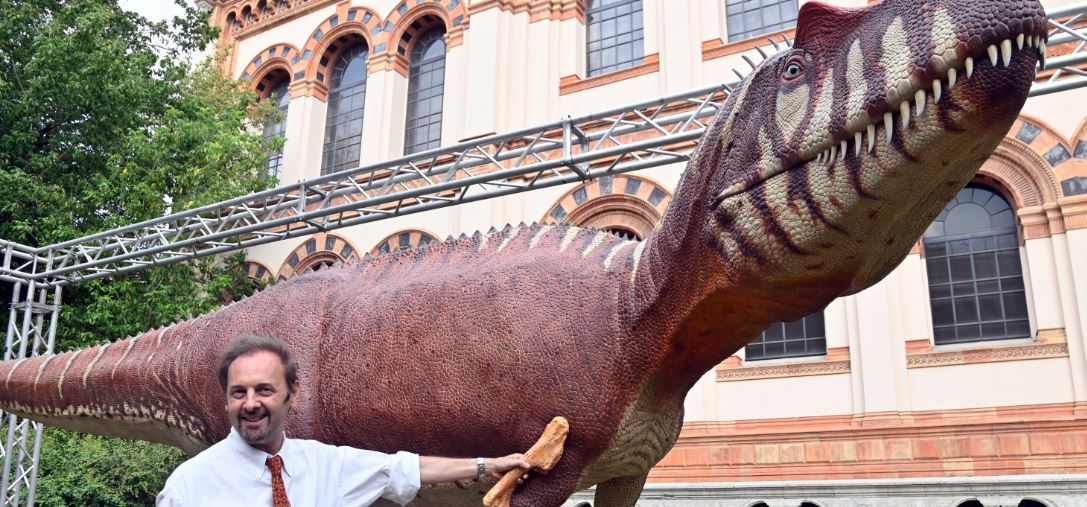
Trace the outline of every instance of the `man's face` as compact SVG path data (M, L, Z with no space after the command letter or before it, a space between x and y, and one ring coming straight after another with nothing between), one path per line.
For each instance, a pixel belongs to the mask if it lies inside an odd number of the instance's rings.
M270 351L258 350L238 357L230 365L227 374L227 411L231 424L248 444L269 454L277 454L283 442L283 431L286 417L296 398L292 396L289 401L284 366L278 355Z

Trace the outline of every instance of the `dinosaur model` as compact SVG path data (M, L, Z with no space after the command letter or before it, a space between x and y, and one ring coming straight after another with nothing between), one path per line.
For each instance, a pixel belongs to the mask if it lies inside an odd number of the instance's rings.
M228 426L214 368L220 348L239 333L277 335L293 345L301 364L299 405L288 418L289 435L389 452L401 449L444 456L500 455L527 450L554 415L568 418L570 431L563 457L549 474L528 480L512 497L515 506L558 506L577 490L596 485L596 507L634 506L651 467L674 445L682 426L684 396L702 375L776 321L796 319L877 282L902 260L921 233L999 144L1026 100L1046 38L1044 11L1036 0L891 0L853 10L805 2L800 12L793 46L764 60L729 97L699 143L659 226L642 242L627 241L605 232L563 225L515 227L429 245L291 279L213 313L107 345L49 356L0 363L0 408L47 424L87 432L168 443L194 454L227 435ZM414 505L477 505L488 483L424 488Z

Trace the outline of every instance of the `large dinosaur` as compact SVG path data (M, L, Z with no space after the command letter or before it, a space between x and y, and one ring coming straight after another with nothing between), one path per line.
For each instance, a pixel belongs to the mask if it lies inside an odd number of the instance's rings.
M500 455L527 449L555 414L569 418L570 432L564 457L550 474L529 480L514 497L514 506L556 506L577 489L597 485L596 507L634 505L650 468L672 447L680 431L685 393L709 370L775 321L795 319L876 283L900 262L928 224L998 145L1025 101L1046 34L1043 8L1034 0L891 0L851 11L808 2L801 8L794 45L764 61L730 96L698 145L660 225L642 242L626 241L604 232L562 225L518 227L436 244L294 278L216 312L104 346L50 356L0 363L0 408L51 425L94 433L165 442L194 454L226 435L229 428L213 365L221 347L239 333L276 335L290 342L302 363L300 404L287 421L290 436L386 451L404 450L447 456ZM441 487L422 491L417 505L478 504L483 483L465 488Z

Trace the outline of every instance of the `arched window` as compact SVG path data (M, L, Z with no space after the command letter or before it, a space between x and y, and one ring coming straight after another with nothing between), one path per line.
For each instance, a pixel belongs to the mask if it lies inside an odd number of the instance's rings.
M368 47L364 44L360 43L346 49L336 57L330 76L325 129L325 140L322 157L321 175L357 167L360 162L362 129L367 76Z
M1019 251L1015 215L1007 200L991 189L977 184L970 184L957 194L925 232L923 242L926 261L935 344L1029 337L1030 332Z
M770 326L757 338L746 345L745 350L745 360L760 360L819 355L826 355L826 345L825 328L823 312L819 311L796 321L775 323Z
M643 14L642 0L589 0L586 11L587 76L594 76L634 66L642 61L644 55Z
M270 122L264 126L264 138L270 140L274 138L284 136L290 99L289 83L289 79L283 78L272 89L268 97L275 102L281 114L280 119L276 122ZM268 175L274 177L278 180L281 172L282 164L282 149L274 151L270 154L267 167Z
M444 87L446 46L444 38L445 30L444 26L439 26L422 34L412 47L409 74L408 98L404 153L409 154L440 147Z

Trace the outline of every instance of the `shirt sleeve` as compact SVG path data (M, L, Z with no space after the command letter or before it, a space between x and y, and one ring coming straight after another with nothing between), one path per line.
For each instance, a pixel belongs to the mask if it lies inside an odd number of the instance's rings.
M414 498L420 489L421 481L418 455L403 451L392 455L347 447L341 447L342 463L340 482L346 505L368 505L379 498L383 498L401 505L408 503Z
M183 507L184 504L181 495L168 483L160 492L157 496L155 503L156 507Z

